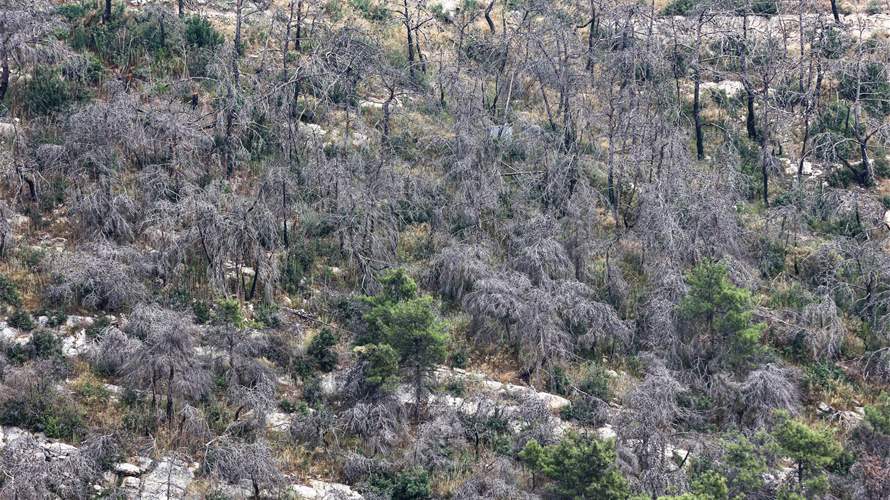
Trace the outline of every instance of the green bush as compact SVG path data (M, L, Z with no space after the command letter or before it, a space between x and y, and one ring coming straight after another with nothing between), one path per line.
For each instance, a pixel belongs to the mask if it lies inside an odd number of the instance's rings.
M761 334L765 325L752 322L753 307L751 293L744 289L737 287L729 281L727 269L723 264L705 261L695 267L687 277L689 292L680 303L680 315L690 323L690 327L701 341L707 342L707 346L731 366L738 368L748 363L750 358L758 350Z
M881 433L890 436L890 394L883 392L875 405L869 405L865 407L865 419L872 428Z
M70 85L62 79L58 71L47 67L38 67L31 78L24 83L22 90L22 106L25 112L32 116L43 115L64 109L75 97Z
M307 353L316 369L326 373L331 371L336 367L338 360L338 356L336 352L333 348L337 342L337 337L329 328L324 328L313 337L308 348Z
M418 467L414 467L401 472L395 479L391 496L391 500L423 500L432 498L429 476L427 471Z
M28 346L31 356L35 358L46 359L53 357L61 357L62 353L62 341L52 330L41 329L34 333L29 341Z
M669 16L684 16L691 12L694 7L698 4L698 0L672 0L667 6L662 9L662 15Z
M0 425L21 427L33 432L42 432L48 437L55 439L62 439L76 441L86 430L81 413L73 403L63 398L53 386L53 381L48 378L24 382L18 381L15 390L11 392L11 397L5 400L0 406Z
M389 17L389 12L386 7L385 3L379 3L372 0L350 0L352 7L361 13L362 17L370 21L386 21Z
M354 349L365 366L364 371L365 383L370 385L373 389L382 389L386 390L392 387L398 379L398 354L389 344L370 344L361 346Z
M211 310L207 303L203 301L195 301L192 305L192 310L194 319L197 324L205 324L209 323L212 318L211 315Z
M200 48L214 48L220 45L224 42L224 38L212 25L206 18L199 16L189 16L185 22L185 35L186 41L190 46Z
M829 429L820 427L814 428L799 420L793 419L783 412L778 412L781 422L773 432L773 436L785 455L789 457L796 463L797 475L798 480L793 492L809 498L815 497L825 492L827 485L827 478L824 470L841 454L842 450Z
M21 330L28 331L32 330L34 327L34 323L31 315L26 310L18 309L8 318L8 324L13 327Z
M535 440L530 440L519 454L519 458L535 473L540 473L552 481L551 490L561 498L572 498L623 499L628 496L628 485L615 464L615 450L613 441L601 441L586 435L569 432L555 445L542 446Z
M0 274L0 303L5 303L5 304L17 307L21 304L21 299L18 288L13 282L4 276Z

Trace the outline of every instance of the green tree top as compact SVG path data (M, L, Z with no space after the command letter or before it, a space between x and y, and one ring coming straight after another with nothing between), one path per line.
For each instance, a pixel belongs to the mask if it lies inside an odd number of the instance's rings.
M814 428L799 420L790 418L786 412L778 412L781 422L773 432L775 438L782 451L790 457L797 465L798 487L801 493L814 494L827 487L824 470L842 451L840 446L829 429L820 427Z
M586 435L569 432L555 445L542 446L535 440L530 440L518 456L534 471L541 473L553 481L552 488L557 495L566 498L595 499L625 499L629 494L627 484L615 465L615 449L612 441L601 441Z
M728 354L731 364L738 365L757 350L763 327L762 323L752 323L752 298L749 291L735 286L729 279L726 267L720 263L705 261L696 266L687 277L689 292L680 305L681 316L692 323L693 328L699 335L708 337L716 349Z

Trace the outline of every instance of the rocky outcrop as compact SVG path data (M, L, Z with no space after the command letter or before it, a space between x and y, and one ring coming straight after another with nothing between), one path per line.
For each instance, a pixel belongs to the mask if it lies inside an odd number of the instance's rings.
M150 472L142 478L138 498L145 499L151 499L168 500L185 498L188 487L194 480L194 467L190 467L187 463L174 458L168 457L159 461Z
M490 379L484 374L456 368L440 367L434 371L434 377L437 383L443 384L454 381L477 385L481 391L492 393L497 396L504 396L515 399L536 398L544 402L552 412L558 412L572 404L569 400L561 396L549 393L536 391L533 387L524 386L508 383L503 383Z
M313 479L306 484L295 484L288 487L288 492L299 499L330 500L361 500L365 497L356 492L349 486L344 484L327 482Z

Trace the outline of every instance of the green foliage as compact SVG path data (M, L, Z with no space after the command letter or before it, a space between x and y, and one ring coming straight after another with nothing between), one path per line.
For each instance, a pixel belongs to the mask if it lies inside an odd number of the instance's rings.
M552 489L555 494L565 498L623 499L628 496L628 486L615 465L615 453L614 444L610 441L601 441L585 435L569 432L555 445L542 446L535 440L530 440L518 456L533 470L552 480Z
M385 3L380 2L376 2L372 0L350 0L352 7L360 12L363 17L370 21L386 21L389 17L389 12L386 7Z
M701 336L706 336L716 343L716 348L723 351L729 365L737 367L743 365L758 350L760 338L764 325L752 323L752 299L749 291L735 286L730 282L726 267L719 263L705 261L695 267L687 277L689 292L680 305L680 313L684 318L692 323L692 327Z
M335 368L338 361L338 356L336 352L333 348L337 342L337 337L329 328L324 328L313 337L308 348L307 353L316 369L326 373L331 371Z
M7 426L15 426L24 428L34 432L43 432L47 437L55 439L76 440L84 434L86 430L81 412L70 402L61 397L55 389L45 380L35 382L14 393L0 405L0 424Z
M295 294L301 291L304 287L302 282L310 270L315 259L315 255L305 243L298 243L290 247L285 255L281 256L281 273L280 278L282 286L287 293Z
M724 500L728 498L729 492L726 477L719 473L713 470L708 470L694 478L691 485L691 492L695 495L701 498L711 500Z
M8 324L13 327L26 331L31 331L34 327L34 323L31 314L22 309L16 309L8 319Z
M395 480L392 490L391 500L423 500L432 498L429 475L427 471L418 467L405 470L399 473Z
M387 273L381 280L382 290L379 295L363 297L362 301L370 307L363 316L366 326L366 334L356 340L358 344L375 344L390 346L398 356L399 367L411 371L416 390L420 390L423 374L434 365L444 361L447 353L448 337L443 323L437 318L435 305L431 296L417 296L418 287L412 278L402 269L396 269Z
M764 486L763 474L767 471L767 463L759 448L746 437L741 434L724 441L725 454L724 459L725 474L727 478L727 486L733 497L749 492L758 490Z
M35 332L32 336L27 346L32 358L47 359L53 357L61 357L62 353L62 340L51 330L42 329Z
M799 420L791 418L785 412L777 412L781 422L773 432L773 436L783 452L797 463L798 477L798 492L813 495L823 492L827 483L824 470L841 452L841 448L828 428L814 428Z
M206 302L202 301L195 301L192 305L192 309L194 320L197 324L206 324L210 322L211 318L211 310L209 306Z
M235 299L224 299L217 302L215 313L215 322L219 324L235 326L237 328L242 328L245 324L245 319L239 302Z
M13 282L3 275L0 275L0 303L4 303L13 306L18 307L21 303L21 299L18 288Z
M887 71L883 64L872 62L867 62L864 68L864 72L855 74L846 71L840 75L839 94L845 99L851 102L862 102L865 109L871 113L881 117L890 114L890 83L888 79Z
M441 362L445 359L448 337L445 331L444 324L437 319L432 297L425 296L406 301L395 303L389 307L388 320L381 324L384 339L397 350L400 356L400 362L404 365L420 367L428 367Z
M277 305L273 303L265 303L265 302L256 307L253 317L253 321L258 328L276 328L281 325L281 320L279 316L279 309Z
M88 338L93 339L98 338L103 332L107 328L111 325L111 319L107 316L102 316L91 324L88 328L85 329L85 333Z
M398 354L389 344L370 344L361 346L355 349L361 360L365 365L364 372L365 382L376 388L387 390L395 384L398 378Z
M865 408L865 419L872 428L878 432L890 436L890 393L882 393L877 402L873 405L867 405Z
M212 25L206 18L199 16L190 16L185 21L185 37L186 41L190 46L198 48L214 48L220 45L224 42L224 38Z
M685 16L690 13L695 6L699 3L698 0L672 0L669 4L662 9L662 15L669 16Z
M33 75L23 86L21 98L24 111L32 116L45 115L63 109L76 98L75 93L72 89L70 84L61 78L59 72L50 67L44 66L38 66Z

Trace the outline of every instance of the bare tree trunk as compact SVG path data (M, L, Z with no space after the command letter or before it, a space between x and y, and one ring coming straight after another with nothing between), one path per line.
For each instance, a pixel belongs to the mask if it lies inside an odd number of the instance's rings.
M178 16L183 19L185 10L184 0L177 0L178 12Z
M287 78L288 59L288 55L291 32L292 25L294 14L294 0L289 1L289 12L287 21L285 27L285 33L282 50L282 65L284 72L284 78Z
M223 153L227 179L234 174L234 154L232 142L232 137L235 115L235 110L233 104L235 93L234 89L239 80L239 72L238 63L241 53L241 38L242 12L243 0L237 0L236 5L236 22L234 40L234 44L230 62L232 74L231 81L228 86L227 93L227 99L230 109L227 111L224 134Z
M166 412L167 421L172 423L173 411L173 381L175 372L173 367L171 366L168 373L167 387L167 391Z
M704 160L704 153L703 136L701 114L700 89L701 82L700 51L702 35L703 13L699 15L696 30L696 54L695 63L693 67L694 88L693 105L693 114L695 131L696 151L697 160Z
M242 51L241 42L242 13L243 0L236 0L236 21L234 37L234 48L237 55L240 56Z
M698 69L695 70L693 112L696 147L696 156L698 160L703 160L704 158L703 133L701 115L700 92L700 81Z
M594 61L593 57L595 36L597 28L596 26L597 22L596 7L595 0L590 1L591 16L587 43L587 59L585 67L586 71L591 71L593 69Z
M110 21L111 15L111 7L112 5L111 0L105 0L103 13L102 18L103 23L107 23Z
M747 60L748 42L748 36L747 15L743 19L743 38L744 42L740 52L740 64L742 73L741 78L746 95L746 127L747 135L750 140L757 140L757 134L754 107L754 101L755 97L748 74L748 64Z
M4 99L5 95L8 91L10 75L10 70L8 53L5 44L0 45L0 102Z
M413 33L407 0L403 0L403 21L406 31L406 39L408 63L410 76L412 80L415 78L415 70L414 66L415 60L415 45L413 37Z
M303 1L299 0L297 2L297 18L295 40L295 48L298 52L301 51L302 27L302 11Z
M495 0L490 0L490 1L486 8L484 12L484 16L489 29L492 34L496 33L495 25L491 17L491 13L495 4Z
M841 24L840 23L839 13L836 0L831 0L831 8L834 19L837 24Z
M392 88L389 92L388 98L386 100L383 104L383 135L382 140L384 143L388 142L390 128L391 103L394 100L395 94Z

